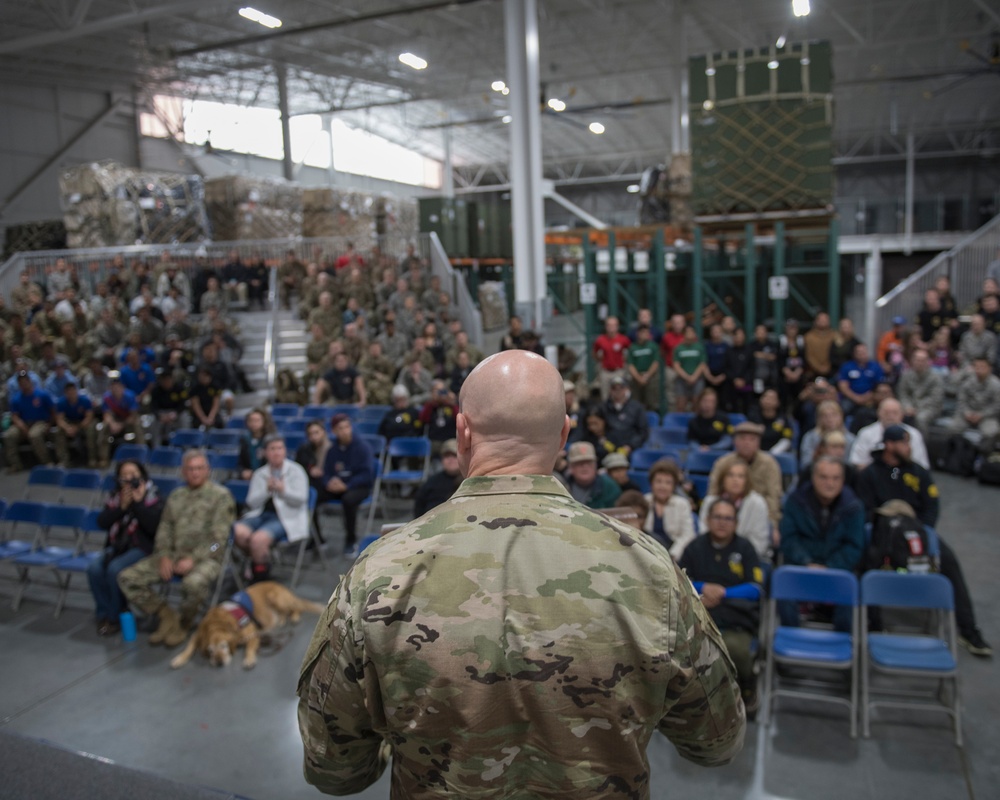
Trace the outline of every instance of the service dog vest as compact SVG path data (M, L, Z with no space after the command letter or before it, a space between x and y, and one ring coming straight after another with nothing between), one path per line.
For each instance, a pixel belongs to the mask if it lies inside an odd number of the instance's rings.
M235 594L228 600L220 604L234 619L240 627L244 627L253 620L253 612L254 606L252 598L244 590Z

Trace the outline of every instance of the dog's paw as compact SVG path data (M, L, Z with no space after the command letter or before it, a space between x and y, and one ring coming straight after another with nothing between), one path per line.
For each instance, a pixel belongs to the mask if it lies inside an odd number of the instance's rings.
M173 669L177 669L181 667L186 663L186 659L184 659L179 655L170 661L170 667Z
M249 670L253 669L256 665L256 660L250 661L245 660L242 665L244 670Z

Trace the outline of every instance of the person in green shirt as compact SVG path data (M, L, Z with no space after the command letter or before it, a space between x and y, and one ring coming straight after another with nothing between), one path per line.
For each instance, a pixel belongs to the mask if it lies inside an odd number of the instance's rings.
M647 410L658 411L660 406L661 359L659 346L653 340L650 326L640 324L636 332L636 340L629 349L627 355L627 369L631 378L633 398L643 405Z
M702 343L698 340L696 332L692 325L685 328L683 341L676 346L673 352L673 369L677 376L675 383L676 409L679 412L693 411L694 398L700 393L704 385L704 375L707 369L706 351Z

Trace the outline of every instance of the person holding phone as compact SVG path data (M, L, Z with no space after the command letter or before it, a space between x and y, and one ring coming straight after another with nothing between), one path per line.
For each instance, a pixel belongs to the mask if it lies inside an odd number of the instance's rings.
M145 467L136 461L122 460L116 469L117 485L97 519L98 525L108 531L102 557L92 562L87 571L90 588L95 600L97 630L99 636L115 635L120 630L119 615L124 609L125 601L117 580L121 571L152 553L156 534L163 508L163 500L156 495L155 485L149 480Z

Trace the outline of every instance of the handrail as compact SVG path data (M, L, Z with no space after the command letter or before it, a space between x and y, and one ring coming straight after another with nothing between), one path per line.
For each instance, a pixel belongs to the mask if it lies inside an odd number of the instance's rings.
M450 293L470 342L481 349L483 342L482 316L469 290L463 274L453 268L440 240L436 233L432 232L428 234L421 234L421 242L424 254L428 261L432 274L436 274L442 279L442 286L446 287Z

